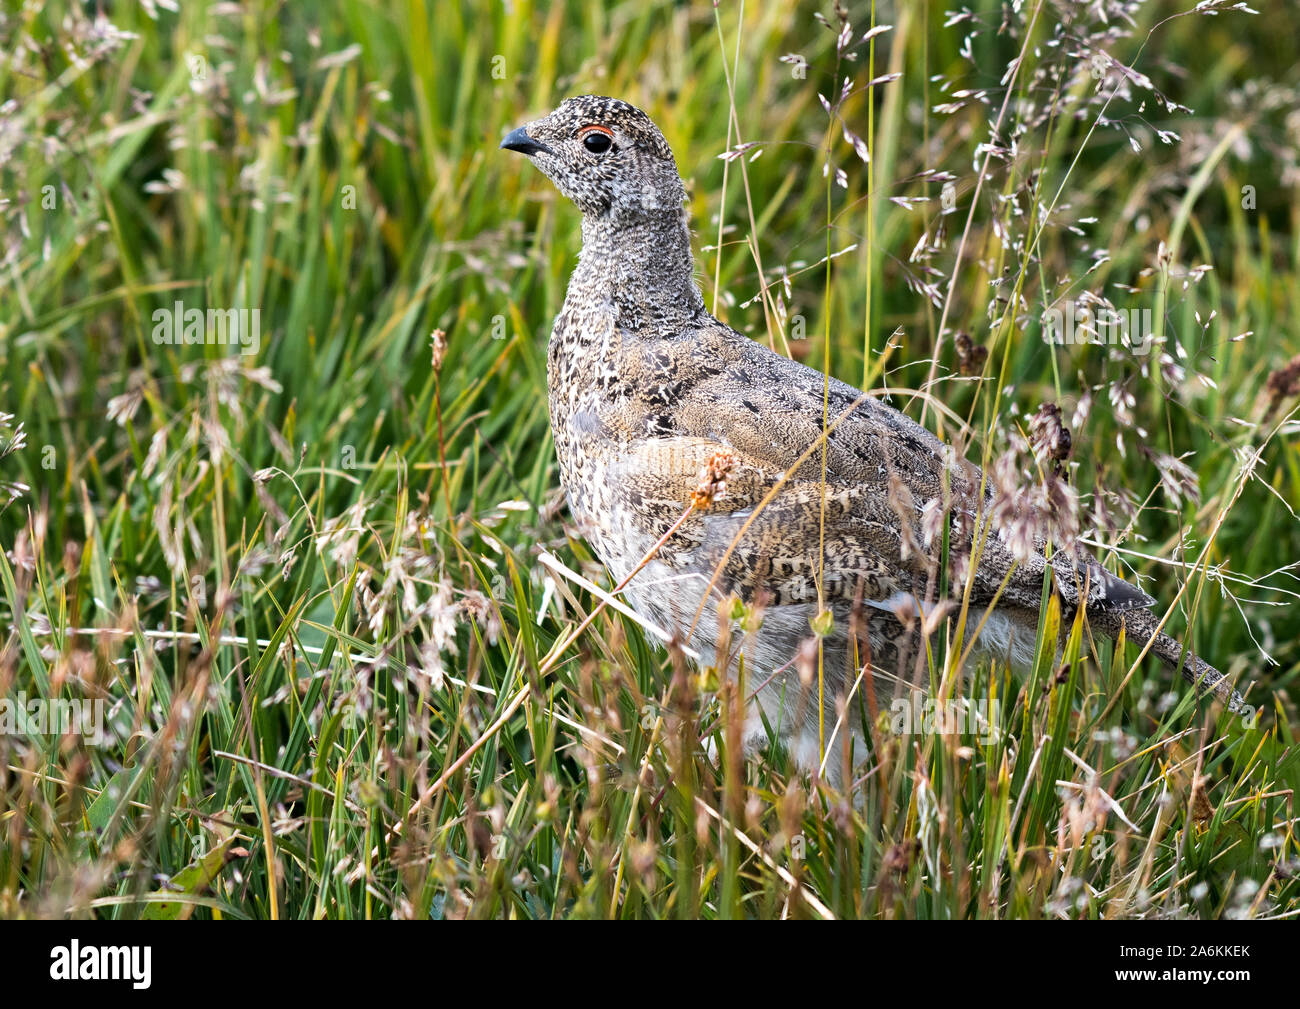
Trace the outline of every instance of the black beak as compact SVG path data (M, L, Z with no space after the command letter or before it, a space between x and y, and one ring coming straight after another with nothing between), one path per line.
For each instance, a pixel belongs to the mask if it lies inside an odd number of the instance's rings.
M550 154L554 153L548 146L533 139L528 135L523 127L519 127L507 134L500 144L500 148L513 151L530 156L540 152Z

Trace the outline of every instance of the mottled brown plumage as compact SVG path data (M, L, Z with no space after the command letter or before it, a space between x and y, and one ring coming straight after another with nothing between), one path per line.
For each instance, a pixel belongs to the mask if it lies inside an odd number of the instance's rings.
M1147 594L1111 574L1081 548L1047 554L1046 542L1019 564L997 535L985 535L989 498L978 469L908 417L857 390L770 350L727 327L708 313L694 279L684 191L671 151L657 127L639 109L610 97L569 98L551 114L510 133L501 146L524 153L583 211L583 248L550 340L548 368L551 421L563 484L571 509L614 578L622 582L684 511L710 459L722 452L732 457L724 494L688 517L626 589L634 608L659 627L691 633L691 644L711 662L718 639L717 604L731 593L764 606L762 628L733 644L743 650L762 712L804 767L818 763L818 726L833 724L836 702L855 682L847 629L866 624L863 644L878 679L909 678L920 643L918 613L932 612L938 539L925 514L938 508L956 547L980 542L971 576L972 627L996 596L997 602L978 643L985 652L1021 667L1031 662L1046 569L1068 615L1085 605L1092 626L1113 636L1126 621L1129 640L1148 641L1156 628ZM824 723L792 661L823 606L836 616L824 655ZM1217 671L1188 652L1183 671L1236 709L1241 700ZM1156 633L1151 650L1175 666L1183 654L1176 640ZM765 737L757 711L746 731L751 745ZM848 730L860 737L861 719L851 710Z

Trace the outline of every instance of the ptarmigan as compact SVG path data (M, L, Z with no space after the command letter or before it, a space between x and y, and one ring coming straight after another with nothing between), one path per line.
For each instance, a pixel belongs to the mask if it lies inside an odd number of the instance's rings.
M840 740L863 744L862 689L852 656L868 658L878 686L912 679L925 615L934 615L938 548L934 512L949 526L950 557L966 551L970 593L968 642L982 619L976 645L984 654L1022 669L1032 664L1045 575L1068 618L1083 605L1091 628L1113 637L1123 624L1128 640L1150 644L1155 654L1237 710L1242 700L1220 673L1156 628L1150 596L1108 572L1079 546L1051 551L1041 537L1021 563L988 526L989 497L977 468L904 414L736 332L709 314L695 282L683 183L664 135L642 111L613 97L583 96L566 99L553 113L508 133L500 147L524 154L582 211L583 248L549 341L548 368L550 417L563 485L571 510L615 580L621 582L653 553L625 590L635 610L656 626L683 634L708 664L717 662L718 604L733 595L761 607L761 626L732 640L726 661L740 651L759 706L747 715L745 741L751 749L767 739L761 713L801 767L816 768L839 698L854 697ZM820 677L810 683L807 662L795 659L817 623L824 634ZM656 551L652 549L695 499L698 505ZM960 599L964 585L954 581L948 595Z

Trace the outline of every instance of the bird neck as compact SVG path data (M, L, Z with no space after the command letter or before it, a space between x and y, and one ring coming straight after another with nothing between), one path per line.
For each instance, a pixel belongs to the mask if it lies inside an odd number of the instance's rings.
M696 284L685 208L655 215L623 218L585 216L582 223L583 246L569 291L599 291L611 301L617 312L619 327L631 332L652 332L660 336L677 332L690 325L704 310L704 301Z

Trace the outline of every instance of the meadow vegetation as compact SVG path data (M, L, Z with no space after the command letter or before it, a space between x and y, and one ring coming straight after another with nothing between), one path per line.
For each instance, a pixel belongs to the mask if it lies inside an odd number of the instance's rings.
M1300 912L1296 687L1300 680L1300 79L1296 6L1153 0L813 4L374 2L4 2L0 38L0 699L102 699L104 738L25 723L0 733L0 916L171 918L1293 917ZM978 614L954 609L931 630L927 673L939 704L986 715L903 732L885 697L852 797L794 772L779 750L740 759L735 689L656 641L618 603L560 496L546 410L546 340L581 242L578 213L523 161L496 148L504 133L582 92L633 101L661 124L686 178L705 303L739 331L884 396L987 467L1011 538L1046 527L1082 542L1157 597L1169 630L1235 679L1253 711L1233 717L1154 661L1067 622L1058 656L1059 606L1045 600L1039 664L1028 681L963 655ZM1114 309L1149 330L1099 338L1088 322ZM1044 315L1070 305L1073 340L1044 341Z

